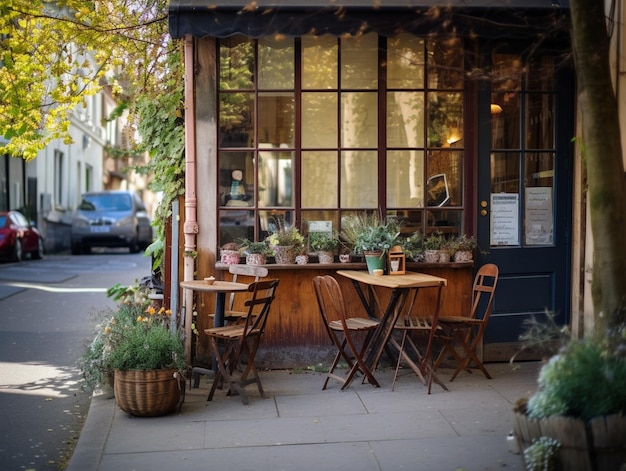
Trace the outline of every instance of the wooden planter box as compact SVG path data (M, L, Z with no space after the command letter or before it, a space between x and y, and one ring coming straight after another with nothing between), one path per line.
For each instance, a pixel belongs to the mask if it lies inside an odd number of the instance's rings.
M576 418L557 416L539 420L530 418L521 412L515 412L514 432L523 458L523 453L534 441L542 436L554 438L561 444L558 450L558 465L562 471L568 470L587 471L620 470L626 463L626 417L621 415L614 415L595 418L588 422Z

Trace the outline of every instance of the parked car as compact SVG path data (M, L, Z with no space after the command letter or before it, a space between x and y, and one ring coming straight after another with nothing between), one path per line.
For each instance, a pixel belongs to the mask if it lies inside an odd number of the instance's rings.
M85 193L74 215L71 230L71 254L89 253L92 247L128 247L131 253L136 253L141 249L145 249L152 241L152 229L151 222L140 196L135 191L113 190Z
M25 254L30 254L31 258L38 259L43 258L44 250L43 237L34 225L35 224L29 222L23 214L17 211L9 211L7 212L0 212L0 255L13 261L21 261Z

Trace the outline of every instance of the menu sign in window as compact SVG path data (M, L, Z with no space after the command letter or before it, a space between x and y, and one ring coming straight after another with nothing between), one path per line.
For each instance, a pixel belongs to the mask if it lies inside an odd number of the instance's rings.
M553 230L552 187L533 187L526 189L525 196L525 243L528 245L551 245L553 242Z
M519 246L519 195L516 193L499 193L497 194L491 194L490 240L490 246Z

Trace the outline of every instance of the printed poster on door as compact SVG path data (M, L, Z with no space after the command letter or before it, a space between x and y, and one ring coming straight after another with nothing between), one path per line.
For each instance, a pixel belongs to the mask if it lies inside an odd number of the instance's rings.
M553 245L553 220L552 187L533 187L526 189L525 196L525 229L525 245Z
M516 193L499 193L497 194L491 194L490 240L490 246L519 246L519 195Z

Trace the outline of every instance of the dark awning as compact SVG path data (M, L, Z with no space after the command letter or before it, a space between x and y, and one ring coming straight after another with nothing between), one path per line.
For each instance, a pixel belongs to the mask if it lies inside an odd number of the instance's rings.
M187 34L197 37L211 36L221 38L239 34L255 38L277 34L295 37L310 34L353 35L372 31L384 36L391 36L401 31L423 34L442 31L442 27L460 33L470 33L482 36L528 37L538 32L547 32L555 27L555 19L569 9L569 0L334 0L222 0L217 2L210 0L171 0L169 8L169 23L170 33L173 38L180 38Z

